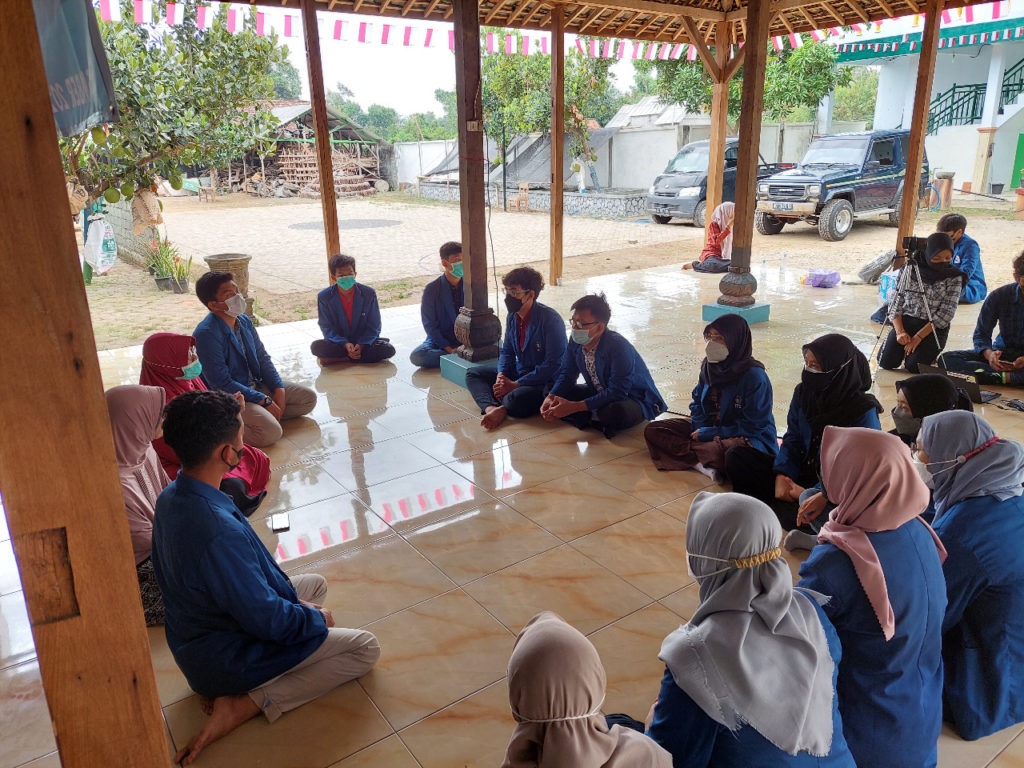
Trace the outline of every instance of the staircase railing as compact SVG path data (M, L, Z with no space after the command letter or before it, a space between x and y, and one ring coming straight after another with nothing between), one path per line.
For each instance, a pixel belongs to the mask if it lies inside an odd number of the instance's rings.
M1024 90L1024 59L1020 59L1015 65L1004 72L999 109L1001 113L1005 105L1013 103L1016 99Z
M935 97L930 104L927 133L933 134L943 127L950 125L964 125L978 121L982 118L986 88L985 82L966 85L954 85L949 89Z

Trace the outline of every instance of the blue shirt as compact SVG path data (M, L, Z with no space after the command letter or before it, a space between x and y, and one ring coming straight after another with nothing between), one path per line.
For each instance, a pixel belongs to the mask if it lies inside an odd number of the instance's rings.
M584 400L588 410L595 411L609 404L627 399L636 400L641 406L644 418L650 420L668 409L657 389L646 365L631 343L617 332L606 330L595 348L595 369L603 389ZM567 346L551 394L568 396L582 372L587 385L593 389L597 390L586 365L582 346L570 340Z
M716 438L746 437L754 448L774 456L778 452L777 431L772 411L773 395L771 383L764 369L759 367L752 367L736 380L718 387L700 383L693 390L690 411L692 424L698 430L698 439L702 442L712 441ZM716 397L719 405L713 405ZM712 416L717 412L717 418Z
M427 284L424 289L421 302L421 317L423 326L427 336L425 343L435 349L442 350L448 347L456 347L460 345L454 331L454 325L460 309L464 304L464 289L462 279L454 288L449 282L445 274Z
M974 239L964 233L955 244L951 264L965 273L968 279L962 290L961 299L964 303L970 304L979 302L986 297L987 289L983 268L980 256L980 247Z
M774 473L784 475L799 483L802 476L806 475L804 469L810 454L813 432L800 404L798 397L794 394L790 404L787 420L787 431L783 438L774 466ZM877 410L870 405L858 421L844 426L881 429Z
M505 336L496 368L510 379L524 386L546 387L552 383L562 361L567 343L564 321L556 310L536 302L530 310L522 351L520 347L519 329L515 313L509 313L506 320Z
M934 526L949 554L943 566L949 600L943 626L946 713L962 737L971 741L1024 721L1024 557L1024 497L1019 496L1001 501L989 496L966 499L940 514Z
M240 392L247 402L261 402L266 396L254 387L261 383L271 391L283 387L283 382L262 343L250 318L243 314L236 318L236 331L212 312L198 324L193 333L196 340L196 350L203 367L203 377L209 388L224 391L232 394Z
M830 753L824 757L815 757L805 752L789 755L771 743L753 728L746 724L734 732L709 717L676 682L666 667L649 735L673 756L673 768L822 768L857 768L843 734L843 724L838 705L838 696L834 696L832 704L833 738ZM842 651L836 631L820 607L812 600L818 612L834 664L833 683L835 687ZM800 706L802 702L793 702L793 706Z
M320 647L328 632L322 613L299 602L296 592L240 511L224 492L181 473L158 497L153 532L153 561L155 574L164 597L167 644L191 688L207 698L245 693L294 667Z
M356 282L354 289L351 324L346 314L337 287L333 285L319 292L317 299L318 309L318 323L324 338L329 341L342 344L347 343L370 345L377 341L380 335L382 323L377 296L373 288Z
M1010 361L1024 353L1024 302L1019 285L1015 282L998 288L988 295L983 304L978 317L973 337L974 351L980 354L989 349L1004 350L1013 353L1008 356ZM994 342L991 337L998 323L999 332Z
M824 610L836 628L843 650L837 685L845 738L858 765L868 768L930 768L937 763L937 742L942 726L942 689L941 628L946 606L945 584L936 546L929 529L915 518L895 530L867 533L881 565L895 620L895 634L888 642L847 554L830 543L818 543L800 569L798 586L830 596Z

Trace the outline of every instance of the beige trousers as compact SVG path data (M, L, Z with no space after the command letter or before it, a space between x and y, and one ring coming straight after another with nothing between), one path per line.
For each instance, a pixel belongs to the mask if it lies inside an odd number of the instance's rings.
M248 695L260 708L269 722L273 722L284 713L316 699L344 683L362 676L373 667L380 655L380 644L371 632L355 629L331 628L321 646L312 654L287 672L250 691ZM319 574L304 574L290 577L299 599L320 605L327 591L327 581Z
M247 401L243 412L244 434L244 442L255 447L261 448L273 445L283 436L283 430L281 424L270 412L260 405ZM286 401L282 421L309 414L317 403L317 392L310 387L285 381L284 385ZM257 389L271 395L271 390L260 384Z

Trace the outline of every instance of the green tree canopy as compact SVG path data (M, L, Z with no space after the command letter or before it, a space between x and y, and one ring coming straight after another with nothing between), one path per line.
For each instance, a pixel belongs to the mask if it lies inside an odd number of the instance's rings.
M283 58L280 62L270 66L270 76L273 82L275 97L281 99L300 99L302 95L302 86L299 72L290 62L287 58ZM282 50L283 57L287 56L288 50L286 46Z
M878 68L868 67L854 67L849 83L836 89L833 115L835 119L854 121L862 120L866 121L868 129L872 126L878 89L879 73Z

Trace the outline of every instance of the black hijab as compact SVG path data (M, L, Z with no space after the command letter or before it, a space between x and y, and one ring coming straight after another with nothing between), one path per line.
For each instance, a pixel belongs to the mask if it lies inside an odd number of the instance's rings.
M940 374L920 374L895 382L896 390L903 392L915 419L922 419L927 416L951 410L962 410L973 411L973 407L965 394L957 388L949 378Z
M819 445L825 426L852 426L858 423L865 412L871 407L881 414L882 407L877 399L866 391L871 387L871 375L867 359L854 345L850 339L840 334L827 334L805 345L803 351L811 350L824 372L818 373L804 371L801 384L797 386L794 393L812 430L812 445ZM813 450L811 454L816 455L818 450Z
M707 325L703 332L705 337L711 328L721 334L729 351L728 355L724 361L717 363L711 363L705 358L701 367L699 382L708 384L713 387L719 387L734 382L753 367L764 369L764 365L752 357L752 337L749 325L743 317L735 314L726 314L716 319Z
M930 285L940 281L958 277L965 286L967 281L967 274L950 264L939 266L932 264L930 260L936 254L946 250L954 251L954 244L951 237L943 232L937 232L929 235L924 253L916 252L913 256L913 262L917 264L923 282Z

